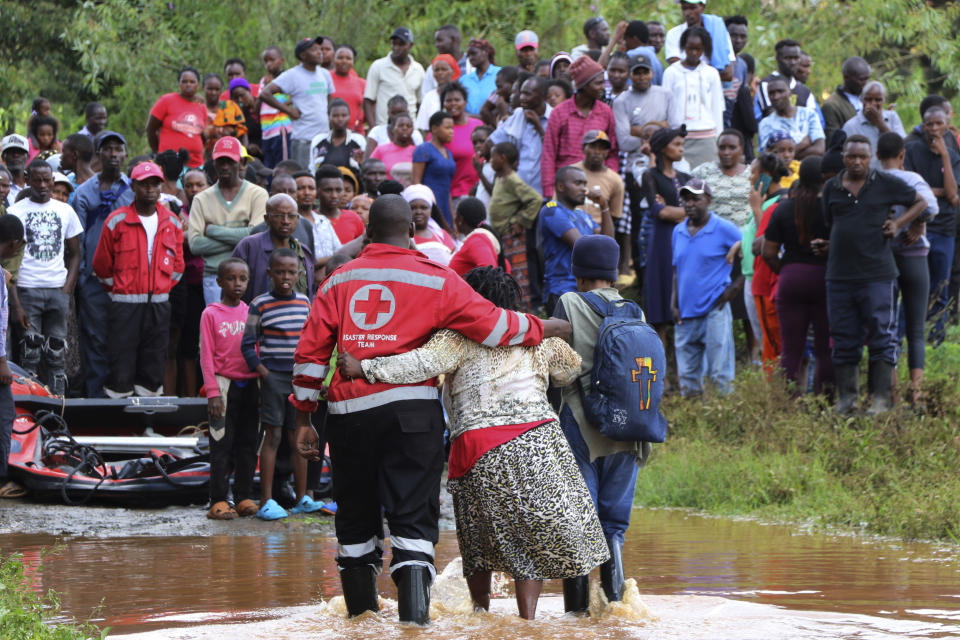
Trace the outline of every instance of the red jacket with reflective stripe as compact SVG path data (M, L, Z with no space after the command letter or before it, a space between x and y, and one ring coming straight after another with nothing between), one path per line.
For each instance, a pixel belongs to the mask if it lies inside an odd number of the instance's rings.
M184 269L182 224L177 216L158 203L156 207L158 223L153 245L152 258L148 264L146 232L133 204L116 210L105 220L93 261L94 271L114 300L134 302L146 302L150 293L150 300L160 302L168 299L168 294L181 278Z
M404 353L423 345L437 328L450 328L485 346L536 345L543 339L543 327L539 318L531 315L500 309L477 293L451 269L431 261L417 251L377 243L368 245L359 256L334 273L320 285L294 356L293 403L301 411L314 412L319 392L326 376L333 346L360 359ZM413 385L370 384L361 379L347 381L336 371L328 392L328 411L333 414L353 413L400 400L437 398L436 379Z

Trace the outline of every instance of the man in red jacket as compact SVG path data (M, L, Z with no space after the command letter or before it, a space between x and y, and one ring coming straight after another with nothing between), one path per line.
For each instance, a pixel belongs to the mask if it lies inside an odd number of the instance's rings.
M103 390L111 398L122 398L135 394L139 396L155 396L161 393L166 360L170 318L169 292L177 284L184 270L182 225L178 217L158 203L163 176L159 166L150 161L136 165L130 176L134 199L133 204L117 209L106 219L93 260L93 270L111 297L108 325L108 373Z
M434 577L434 545L438 539L439 491L444 457L443 434L444 422L435 379L415 385L396 385L344 379L336 372L329 387L327 433L333 468L340 577L349 615L378 609L376 578L382 564L383 540L381 504L389 525L392 551L391 575L397 586L400 621L422 624L429 620L429 587ZM321 283L295 354L293 403L297 410L297 448L309 459L318 459L318 436L309 421L327 373L333 347L362 359L401 353L420 347L437 328L451 328L486 346L536 345L544 338L569 329L569 325L495 307L466 284L456 273L408 247L414 230L409 206L398 194L378 197L371 208L367 233L371 241L358 256Z

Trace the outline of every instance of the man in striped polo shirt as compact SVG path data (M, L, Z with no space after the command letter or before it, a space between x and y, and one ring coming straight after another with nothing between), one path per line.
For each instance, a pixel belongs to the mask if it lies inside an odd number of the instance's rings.
M300 260L293 250L279 247L271 252L268 271L271 290L253 299L250 304L241 347L242 353L251 371L256 371L261 380L261 422L265 435L260 454L261 507L257 515L261 519L274 520L286 517L288 513L272 498L274 472L277 452L285 430L290 443L297 503L292 511L296 513L317 511L323 506L306 495L307 460L293 451L294 422L294 408L287 399L291 392L295 350L310 309L310 303L307 297L294 289L300 272Z
M349 615L378 609L376 577L382 565L383 539L382 516L388 519L392 552L391 575L398 588L399 620L424 625L429 619L429 587L435 575L434 546L438 539L439 493L444 456L442 411L434 379L419 384L397 385L345 379L336 371L328 391L328 417L326 427L332 462L340 575ZM362 359L407 352L424 344L437 328L451 328L486 346L538 344L542 339L569 329L568 324L498 308L469 287L456 273L409 247L414 231L410 207L398 194L379 197L371 207L367 232L370 242L355 259L332 274L319 288L295 355L293 403L297 410L297 448L306 458L319 459L318 435L309 422L327 373L333 347Z

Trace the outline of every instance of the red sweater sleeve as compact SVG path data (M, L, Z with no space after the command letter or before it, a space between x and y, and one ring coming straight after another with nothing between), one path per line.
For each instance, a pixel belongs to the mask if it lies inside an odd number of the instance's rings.
M215 342L215 321L213 309L209 307L201 314L200 329L200 364L203 378L204 390L207 398L219 397L221 395L215 374L214 354Z
M92 263L92 268L104 287L108 292L112 290L114 283L113 273L114 271L114 261L113 232L110 226L104 222ZM108 216L108 220L113 216ZM118 215L126 215L122 213Z
M541 182L543 197L552 198L554 193L556 168L556 156L558 148L561 125L560 120L561 114L553 111L548 121L542 145L541 168Z
M608 108L609 110L606 132L611 142L611 148L605 161L605 165L615 172L619 172L619 150L616 135L616 122L612 110Z

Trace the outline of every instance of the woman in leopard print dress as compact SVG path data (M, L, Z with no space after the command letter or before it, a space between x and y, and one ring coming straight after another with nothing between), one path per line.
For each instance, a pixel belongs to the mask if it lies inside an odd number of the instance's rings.
M504 570L514 578L520 616L533 620L543 579L583 576L610 556L589 492L545 394L549 381L560 387L573 381L580 371L580 356L559 338L549 338L537 347L503 347L488 349L450 330L441 330L423 347L403 354L361 361L341 353L341 373L349 377L365 377L369 382L412 383L447 374L443 390L450 418L451 447L448 488L453 496L464 573L476 608L489 608L491 572ZM485 267L472 270L464 277L479 293L502 308L513 308L521 296L516 282L499 268Z

